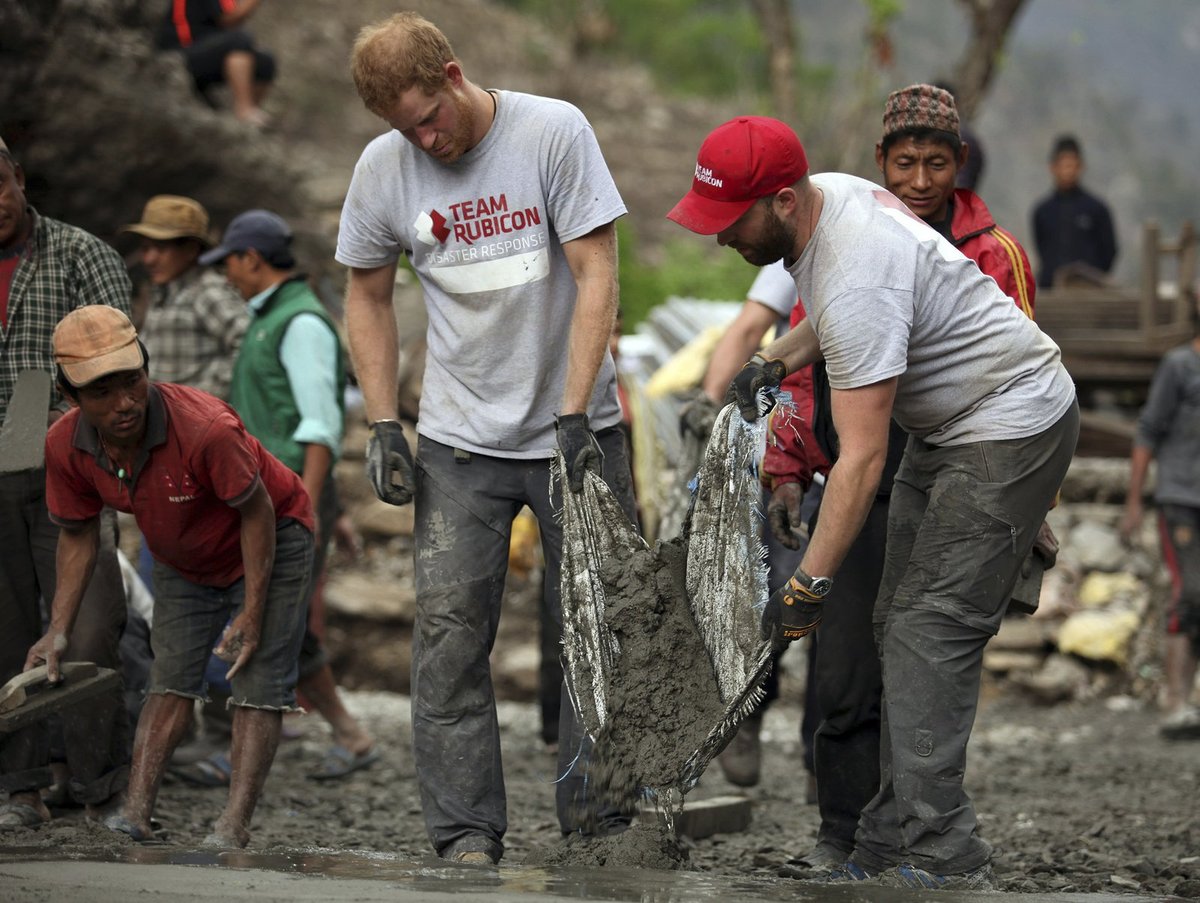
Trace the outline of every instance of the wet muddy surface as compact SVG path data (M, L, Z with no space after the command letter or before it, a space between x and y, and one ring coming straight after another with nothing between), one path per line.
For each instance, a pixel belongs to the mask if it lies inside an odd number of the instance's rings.
M632 873L627 867L607 866L594 879L586 868L534 868L525 861L563 846L553 809L554 758L541 744L536 706L503 702L501 714L510 826L500 870L452 868L432 858L424 832L411 760L407 697L384 693L353 693L347 703L373 730L383 752L380 762L337 783L308 780L329 742L326 726L313 716L290 725L302 735L283 743L255 820L247 853L194 853L223 805L225 790L172 783L163 787L156 814L169 834L165 846L141 846L87 822L80 810L57 810L55 822L38 829L19 829L0 835L0 898L7 900L127 900L166 891L178 899L227 899L224 871L155 865L140 877L85 880L90 861L217 864L232 868L264 865L276 872L233 872L243 899L373 899L431 898L435 890L467 897L638 900L903 900L897 895L872 897L866 888L820 889L780 874L789 859L810 849L818 826L815 807L804 804L797 707L786 699L769 710L765 720L763 782L746 792L753 801L753 821L747 830L682 844L688 856L681 870ZM970 750L966 784L977 802L983 834L996 848L995 873L1000 890L1054 901L1085 893L1156 899L1200 897L1200 826L1193 797L1200 782L1200 742L1165 742L1156 735L1157 714L1124 697L1048 708L988 689ZM275 881L316 872L367 884L334 895ZM737 793L714 763L689 799Z

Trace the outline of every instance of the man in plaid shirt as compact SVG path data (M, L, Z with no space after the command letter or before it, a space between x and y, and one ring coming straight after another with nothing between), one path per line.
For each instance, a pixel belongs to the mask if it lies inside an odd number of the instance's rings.
M54 371L51 338L56 324L73 309L90 304L107 304L129 313L131 286L119 255L88 232L42 216L26 203L24 171L0 139L0 417L5 417L19 373L28 370ZM45 470L38 468L0 474L0 662L0 685L22 671L27 650L42 634L40 599L54 596L58 529L49 519L44 496ZM70 780L66 790L75 802L99 810L124 790L128 773L128 722L121 687L61 716ZM110 514L96 525L101 534L100 553L63 660L85 661L120 670L119 642L125 619L125 596L115 552L115 518ZM48 734L41 723L17 732L0 735L0 788L9 794L8 802L0 806L0 829L41 824L50 817L39 791L53 783ZM66 409L65 403L53 389L47 419L53 423Z
M203 205L188 197L158 194L146 202L141 221L124 227L122 231L140 236L140 259L156 292L139 332L152 357L152 370L155 381L181 384L205 391L227 402L229 395L232 367L250 318L245 303L218 272L198 264L200 254L209 247L209 216Z

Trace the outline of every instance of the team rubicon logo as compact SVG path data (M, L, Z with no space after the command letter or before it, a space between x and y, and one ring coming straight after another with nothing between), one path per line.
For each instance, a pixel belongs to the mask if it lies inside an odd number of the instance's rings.
M527 207L511 206L506 195L502 194L457 202L449 204L450 220L436 210L420 213L414 224L417 238L426 245L444 244L452 235L455 241L467 245L513 233L518 233L541 224L542 220L541 210L536 206Z
M447 219L435 209L428 213L421 212L414 223L414 227L418 239L425 244L431 246L445 242L451 233Z

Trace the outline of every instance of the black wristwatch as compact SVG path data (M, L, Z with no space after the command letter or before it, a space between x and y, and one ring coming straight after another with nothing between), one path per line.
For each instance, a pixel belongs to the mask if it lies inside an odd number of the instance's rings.
M834 582L828 577L812 577L798 567L795 572L794 577L795 581L802 586L813 596L818 599L823 599L831 590Z

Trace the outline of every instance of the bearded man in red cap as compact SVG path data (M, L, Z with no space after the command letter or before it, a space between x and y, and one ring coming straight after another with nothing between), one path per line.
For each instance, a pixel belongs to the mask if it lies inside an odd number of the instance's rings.
M894 423L878 491L863 526L843 562L836 606L826 608L820 639L811 653L810 673L818 728L811 746L821 820L815 848L788 863L807 871L827 870L842 863L853 850L859 815L878 790L881 677L873 636L873 609L883 572L889 501L895 475L908 437ZM887 189L993 279L1021 311L1032 317L1035 287L1028 260L1018 241L996 224L984 202L970 190L955 187L957 178L969 155L951 93L931 84L914 84L890 93L884 108L880 141L875 156ZM801 503L816 471L824 473L824 462L838 459L839 442L830 417L830 388L826 368L821 364L790 374L783 385L802 411L811 398L812 432L797 428L797 418L789 410L776 413L762 468L772 492L766 512L779 542L797 548L794 529L802 525ZM1039 549L1039 563L1049 560L1058 544L1045 526L1045 546ZM798 304L791 323L798 324L804 309Z
M805 150L790 127L772 118L740 117L717 128L700 147L692 189L667 216L738 251L757 266L783 259L795 282L807 318L745 365L731 386L744 419L761 417L763 390L775 389L790 370L824 361L840 455L828 473L820 519L794 578L768 600L763 615L764 632L776 642L789 642L817 629L825 606L838 606L835 576L867 517L880 486L892 419L910 435L891 491L884 570L872 618L884 676L879 791L862 812L851 857L825 879L922 888L991 886L991 848L979 835L973 806L962 785L966 751L976 709L984 645L999 627L1014 585L1073 454L1080 424L1075 390L1054 343L978 267L883 187L839 172L809 176Z
M105 825L141 841L152 838L151 814L165 765L189 723L193 701L205 696L204 671L210 649L231 664L233 720L232 772L228 802L205 845L242 848L249 840L249 824L278 745L283 711L293 711L298 656L306 618L306 591L312 561L314 518L302 480L249 435L232 409L211 395L188 387L148 381L148 357L129 318L112 308L96 305L76 309L62 320L52 335L59 387L77 406L52 427L46 439L46 495L51 517L61 528L58 547L59 577L51 608L50 628L27 654L26 669L44 662L53 681L98 549L97 516L104 505L132 514L154 557L155 609L151 639L155 656L147 701L138 723L127 795L122 811L106 818Z

